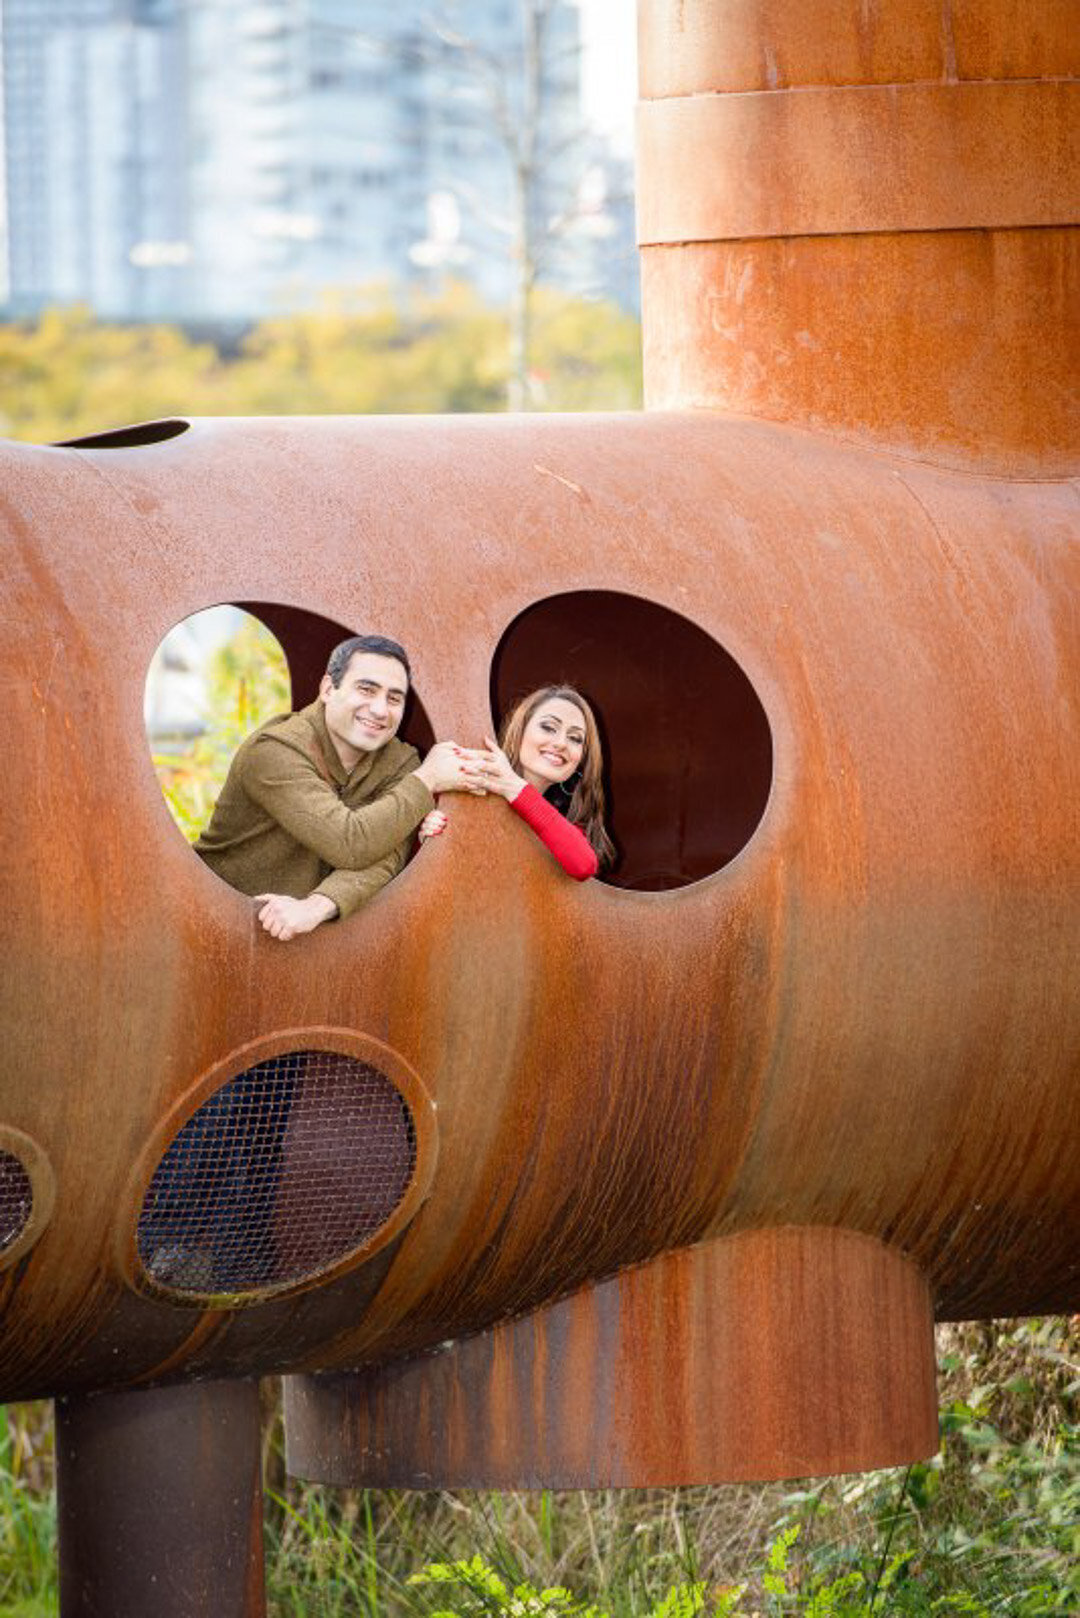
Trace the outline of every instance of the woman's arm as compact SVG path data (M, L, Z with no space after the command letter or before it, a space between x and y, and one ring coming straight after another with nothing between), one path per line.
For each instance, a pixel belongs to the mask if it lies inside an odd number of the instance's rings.
M481 754L477 774L487 791L504 797L513 809L539 837L568 875L583 882L596 875L599 867L598 858L584 834L567 820L541 793L514 770L505 753L490 736L485 736L486 755Z
M569 876L580 882L596 876L599 867L597 856L585 836L578 827L572 824L530 784L525 784L509 802L515 813L526 822L546 846Z

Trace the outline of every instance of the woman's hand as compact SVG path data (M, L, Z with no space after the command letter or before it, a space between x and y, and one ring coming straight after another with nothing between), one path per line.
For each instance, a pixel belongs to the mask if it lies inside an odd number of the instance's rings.
M478 775L486 790L501 796L511 802L526 785L525 779L515 771L506 755L493 738L485 735L484 748L476 753Z
M418 831L418 839L421 844L428 839L440 835L446 830L448 823L446 814L440 810L436 809L428 813L421 822Z

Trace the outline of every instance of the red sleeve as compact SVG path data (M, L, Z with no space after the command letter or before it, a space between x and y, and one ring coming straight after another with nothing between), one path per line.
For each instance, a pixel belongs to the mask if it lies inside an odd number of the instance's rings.
M584 881L596 875L599 867L597 857L590 844L580 829L572 824L530 784L526 785L509 806L525 821L541 840L566 872L577 881Z

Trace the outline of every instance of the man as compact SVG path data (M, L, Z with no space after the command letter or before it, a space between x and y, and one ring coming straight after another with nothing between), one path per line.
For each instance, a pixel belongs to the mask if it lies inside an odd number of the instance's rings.
M404 866L412 835L441 791L478 790L470 753L449 742L436 743L421 764L417 750L395 738L404 712L410 676L407 654L396 642L377 636L356 636L333 650L316 701L297 713L268 721L238 748L209 824L194 847L218 877L261 901L257 919L272 936L284 942L336 916L346 917L386 885Z

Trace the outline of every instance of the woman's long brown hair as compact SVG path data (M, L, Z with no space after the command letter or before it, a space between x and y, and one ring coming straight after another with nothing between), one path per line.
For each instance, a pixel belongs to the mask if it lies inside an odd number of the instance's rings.
M535 711L544 703L556 699L562 699L578 708L584 719L585 743L577 781L564 812L567 819L581 830L593 849L602 868L612 863L616 851L604 825L605 801L602 777L603 758L598 728L591 707L578 691L566 685L552 685L538 689L518 702L502 726L500 744L515 770L520 769L520 747L524 730Z

